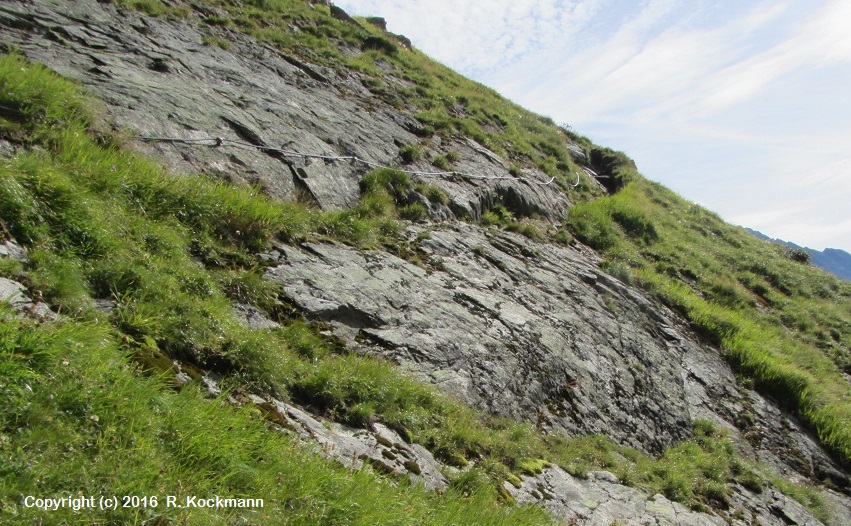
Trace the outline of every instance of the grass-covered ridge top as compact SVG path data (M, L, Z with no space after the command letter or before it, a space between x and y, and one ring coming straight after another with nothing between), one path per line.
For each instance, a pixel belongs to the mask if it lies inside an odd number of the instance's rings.
M606 256L605 267L621 280L643 286L671 307L683 312L699 332L721 348L744 381L798 413L846 466L851 465L851 387L846 376L851 372L851 284L808 265L782 247L757 239L742 228L728 225L716 215L639 176L615 195L579 205L571 209L567 221L577 238L597 249Z
M264 523L322 523L330 520L357 523L442 524L454 522L485 524L532 524L548 522L539 510L498 506L497 485L548 461L579 475L590 469L611 469L623 480L696 507L722 506L732 482L761 485L763 479L734 453L726 438L702 426L694 440L675 446L658 460L618 446L599 436L576 440L544 435L528 424L490 419L404 377L383 361L350 355L330 344L281 305L279 292L260 279L261 263L252 255L272 237L330 236L352 243L375 243L399 229L393 217L403 209L410 183L393 172L378 172L364 179L362 203L352 210L323 214L208 179L176 176L122 148L115 138L92 130L89 102L74 85L13 55L0 58L0 106L13 109L0 116L0 136L22 147L0 170L0 216L4 229L27 248L30 258L25 268L3 267L4 276L22 281L67 317L62 323L41 325L12 319L4 309L0 326L1 383L0 446L4 459L2 486L3 513L22 521L35 520L35 511L19 507L19 497L26 494L59 495L96 488L103 494L193 492L265 498L270 503L260 516ZM381 420L456 466L476 460L476 468L453 481L452 490L439 497L414 489L390 487L368 472L351 473L331 467L260 424L257 413L206 400L191 386L174 393L165 382L141 377L143 369L172 375L172 359L222 372L230 389L259 389L287 399L307 401L323 408L329 417L355 425ZM248 331L233 314L233 302L251 303L284 324L278 331ZM167 518L205 525L235 520L237 512L217 516L208 510L176 512ZM109 314L94 308L93 299L112 300ZM39 450L35 461L25 452Z

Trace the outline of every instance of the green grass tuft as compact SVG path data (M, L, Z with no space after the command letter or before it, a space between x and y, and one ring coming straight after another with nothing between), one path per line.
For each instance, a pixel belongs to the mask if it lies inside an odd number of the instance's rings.
M423 158L423 151L422 146L417 144L407 145L400 148L399 152L404 164L409 164L417 162Z

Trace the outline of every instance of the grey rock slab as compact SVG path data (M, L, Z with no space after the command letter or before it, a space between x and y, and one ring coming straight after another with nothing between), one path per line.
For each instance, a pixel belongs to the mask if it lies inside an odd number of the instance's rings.
M0 157L10 157L14 154L16 150L16 146L4 139L0 139Z
M202 43L208 32L218 30L187 21L157 19L95 0L80 0L72 2L41 2L7 1L0 4L0 33L7 44L15 46L31 60L40 61L61 74L79 81L88 91L105 102L105 114L118 125L146 137L199 139L210 138L210 142L134 142L135 147L159 158L176 171L190 174L209 173L235 182L256 185L275 197L305 199L328 209L351 207L359 198L358 180L373 167L354 160L304 157L300 154L356 157L379 165L400 166L399 145L420 141L412 131L422 128L413 117L419 109L392 107L363 87L361 74L347 69L336 71L278 51L234 30L221 33L232 43L228 50ZM423 177L419 180L442 187L452 197L452 207L432 207L436 217L447 218L455 211L475 218L497 201L504 201L522 215L537 214L555 221L562 220L567 205L555 185L543 186L510 176L506 162L485 148L471 141L456 141L449 145L463 153L459 168L476 175L503 179L468 179L461 177ZM388 69L386 82L405 83ZM228 141L215 147L218 136Z
M593 472L585 479L575 478L557 466L547 468L539 475L532 477L523 475L520 489L505 482L504 487L520 504L540 504L558 520L569 523L593 525L618 523L663 526L691 525L696 526L720 526L729 524L720 517L693 511L660 495L650 496L638 490L613 482L613 474L604 472Z
M422 485L433 490L445 490L448 486L448 481L441 471L442 465L422 446L415 444L408 444L398 433L379 423L374 424L368 429L358 429L320 419L298 407L274 399L267 401L258 397L251 402L273 411L287 422L287 426L308 442L317 444L322 453L348 467L359 469L368 463L377 471L398 476L407 476L413 483Z
M247 304L238 304L234 306L234 311L238 318L248 327L259 330L279 328L280 324L266 317L265 314L255 307Z
M577 162L581 164L587 164L588 159L585 150L579 145L575 143L571 142L567 142L566 146L569 151L572 158Z
M41 302L35 302L31 299L25 286L18 282L0 277L0 302L8 303L11 307L20 317L27 316L44 321L56 320L57 316L47 305Z
M8 258L13 259L22 263L27 263L27 256L25 250L15 241L10 239L3 242L0 246L0 258Z
M8 302L12 308L17 311L21 311L31 306L32 302L26 293L26 288L21 284L15 281L0 277L0 302Z
M812 515L804 506L787 496L773 489L766 489L759 494L740 488L731 496L731 508L735 510L741 510L739 515L746 524L758 523L768 525L784 526L788 525L811 526L818 526L824 524ZM843 524L841 521L835 524Z
M518 489L506 482L502 487L520 503L541 505L558 520L582 525L615 524L634 524L660 526L677 526L681 525L704 526L741 525L760 524L764 526L786 526L790 525L817 526L823 524L799 503L773 490L755 493L738 486L731 499L730 509L711 513L699 512L688 508L661 495L649 495L638 489L621 485L610 472L590 472L586 478L573 477L558 466L543 469L540 475L522 477L522 483Z
M846 495L840 494L833 490L824 490L823 495L826 502L829 513L833 520L832 523L839 525L851 524L851 502Z
M464 225L433 231L422 246L441 258L442 266L429 272L385 252L360 252L343 246L309 245L300 250L281 246L282 262L268 271L267 277L281 283L289 296L312 317L328 322L353 346L390 357L422 377L432 379L470 403L496 414L535 419L541 417L553 426L577 433L611 432L620 440L651 451L688 435L690 416L685 399L680 349L672 348L666 339L654 333L632 292L612 281L606 298L576 275L580 273L596 275L600 272L576 251L544 245L536 246L521 236ZM564 282L570 282L575 294L564 293ZM541 254L537 259L525 256L534 249ZM626 367L628 363L642 364L643 369Z

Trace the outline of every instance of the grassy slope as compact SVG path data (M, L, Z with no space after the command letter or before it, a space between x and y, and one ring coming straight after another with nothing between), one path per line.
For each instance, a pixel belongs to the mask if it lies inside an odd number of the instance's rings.
M259 277L261 270L251 254L273 235L289 238L333 236L348 243L375 243L396 231L397 201L411 185L399 172L378 171L365 178L362 204L344 213L320 214L209 180L175 176L121 148L90 128L89 101L79 96L76 87L41 68L7 55L0 60L0 105L6 110L0 124L2 136L38 149L6 160L0 173L0 222L30 252L27 266L6 264L0 273L24 282L68 318L60 323L42 325L14 320L3 312L0 449L5 459L2 490L3 513L29 518L38 514L19 506L23 495L104 494L232 494L265 498L270 507L289 510L281 522L321 521L323 514L349 513L366 523L376 523L375 514L389 513L404 523L425 520L417 509L445 508L450 516L481 515L480 520L533 523L542 520L538 511L497 509L499 483L539 469L545 461L555 462L579 475L590 469L610 468L626 481L695 506L723 505L729 481L761 485L760 477L736 456L725 437L703 426L695 439L672 448L657 461L597 436L579 439L542 435L528 424L487 418L398 373L382 361L347 354L296 317L278 300L282 297ZM323 409L328 417L359 426L379 419L435 452L442 460L462 467L475 458L478 466L453 480L453 490L440 499L412 490L411 495L374 482L371 475L332 469L307 453L291 454L295 446L285 437L265 431L256 412L230 410L221 401L209 402L192 388L171 391L172 359L179 359L190 372L196 365L219 370L232 390L257 389ZM234 319L230 305L235 301L251 302L285 325L280 331L249 331ZM149 512L199 522L212 520L207 512L159 510ZM112 298L116 308L108 315L92 307L92 298ZM380 512L382 499L398 502L400 507ZM140 372L162 373L161 380L144 379ZM375 490L356 495L352 488L363 484ZM286 451L282 458L262 451Z
M228 524L244 519L253 524L506 524L547 524L547 520L539 510L498 506L488 491L465 494L459 488L439 496L417 488L393 487L368 470L348 471L331 465L281 433L269 432L252 409L233 410L220 400L207 400L193 387L177 392L167 389L164 382L140 377L124 358L114 331L105 324L78 321L45 328L11 319L2 308L0 330L0 376L3 380L0 446L4 461L0 469L0 520L5 523L36 523L41 516L50 523L106 520L129 525L160 518L159 524ZM23 496L60 497L79 495L160 496L156 507L76 512L67 508L48 513L21 505ZM265 506L246 510L182 509L166 508L165 495L185 496L262 498Z
M622 154L601 148L498 96L495 92L432 61L416 50L406 51L393 44L393 37L364 22L359 26L335 20L319 7L313 9L296 0L260 0L243 5L225 1L213 2L231 15L224 23L274 43L286 50L335 67L355 68L369 76L365 85L389 103L415 111L430 133L467 135L519 166L534 165L555 177L573 201L588 201L600 195L583 178L575 189L570 184L577 169L564 144L568 138L582 145L597 169L604 168L618 185L635 178L635 184L622 195L587 206L605 208L611 203L627 202L651 219L647 225L632 222L628 210L619 217L616 205L608 221L616 226L611 235L623 234L624 243L597 244L612 260L639 269L639 283L685 314L726 350L732 362L763 391L788 402L847 466L851 461L851 387L840 371L851 372L851 354L848 349L851 324L847 285L809 268L802 269L769 246L726 225L716 217L641 179ZM575 233L594 245L596 241L582 233L577 219L585 209L580 207L571 215ZM341 46L366 50L350 59L340 52ZM534 238L538 233L521 224L510 225ZM289 24L299 25L301 32L281 31ZM375 50L376 37L391 45ZM488 222L512 224L498 217ZM390 74L384 73L388 64L395 66ZM727 232L727 236L715 234L713 230ZM660 225L654 238L653 226Z
M261 38L271 38L284 49L336 66L355 68L373 77L367 86L390 103L419 110L418 117L433 133L466 135L521 166L534 165L558 179L570 198L583 202L599 196L583 178L576 189L569 186L577 167L564 146L568 138L582 145L597 168L604 167L619 184L634 179L635 183L620 195L575 210L571 217L575 233L607 253L612 261L638 269L639 283L685 314L728 352L731 361L765 393L773 394L797 411L844 464L851 464L851 387L841 372L851 373L851 307L848 284L790 260L775 248L725 224L717 217L640 178L622 155L599 147L500 97L490 89L468 80L414 50L369 50L365 44L371 36L393 42L393 37L364 22L358 27L338 21L295 0L265 0L245 9L225 1L217 3L231 14L236 26ZM625 240L600 243L583 233L578 218L585 210L609 208L610 235ZM341 55L340 46L368 49L352 59ZM289 21L307 30L296 34L279 30ZM302 34L322 34L321 44ZM397 66L389 75L378 64ZM410 85L396 84L398 78L408 81ZM641 213L649 219L642 225Z
M298 320L287 322L277 294L260 280L258 263L250 254L270 237L328 236L358 245L376 245L392 240L400 195L364 185L367 192L357 209L325 215L201 179L172 176L120 149L113 138L92 133L87 106L74 87L35 67L26 67L16 58L4 58L2 70L5 137L44 147L46 152L21 155L5 164L2 174L2 221L32 255L24 279L33 290L40 290L54 307L74 317L61 327L24 326L37 339L66 331L65 348L102 358L76 370L60 390L80 402L75 414L52 403L50 396L59 388L51 383L70 353L38 352L4 336L4 385L45 384L35 404L24 391L5 390L1 448L16 467L0 495L42 494L94 487L119 494L124 487L109 466L122 457L138 459L126 477L150 481L149 490L193 486L205 490L260 487L280 507L295 506L318 522L313 502L326 502L329 514L343 506L366 521L381 499L400 499L400 506L492 509L496 497L491 480L513 480L516 473L535 469L537 457L551 460L576 473L600 467L613 470L625 480L696 506L722 506L728 480L759 484L759 478L735 456L725 440L706 428L656 461L597 438L571 441L558 437L544 437L526 424L488 419L398 375L386 364L340 353ZM324 407L329 416L358 425L380 419L428 446L447 462L463 465L470 459L484 458L470 474L459 477L446 505L415 492L408 496L386 487L363 503L337 486L352 477L344 472L315 467L315 457L282 473L328 473L329 486L312 486L293 497L269 487L268 472L256 471L239 486L229 482L235 467L222 463L190 483L186 469L203 465L214 452L169 456L175 435L157 430L169 425L179 437L205 437L206 443L239 444L260 440L287 441L264 432L249 412L235 413L185 390L178 395L134 374L124 356L149 368L167 369L171 357L226 372L234 389L249 385ZM482 107L507 108L497 131L479 140L521 163L536 163L565 180L568 176L557 165L561 157L571 163L563 145L565 132L505 101L490 103L496 94L414 54L409 65L435 92L424 91L424 106L465 85L483 97ZM106 429L87 407L114 407L110 389L99 389L110 375L118 375L137 394L124 397L143 423L127 418ZM244 330L229 312L231 301L249 301L288 324L282 331L258 334ZM214 425L193 429L200 419L168 423L174 410L149 410L181 403L192 408L181 413L234 415L237 425L213 419ZM617 221L608 220L618 242L607 248L613 262L637 243ZM362 34L312 10L303 19L339 36L353 30L356 43ZM166 473L156 474L136 451L138 440L163 454ZM115 443L108 433L121 433L125 444L97 470L89 464L106 453L91 444ZM118 305L109 317L91 308L91 297L113 297ZM42 448L60 464L26 462L24 450ZM361 70L378 60L403 61L408 52L388 54L370 51ZM562 154L543 154L546 135L556 138ZM267 39L282 33L264 19L266 35L245 23L246 28ZM454 121L436 132L464 133L464 123ZM46 424L68 418L64 436ZM249 470L259 468L249 456L236 456ZM579 187L573 198L592 197L590 189ZM516 511L529 514L522 522L538 521L537 511ZM20 269L6 263L5 274L17 277ZM51 471L74 473L71 478L48 476ZM323 55L330 62L337 59L333 46ZM76 440L89 446L62 451ZM509 512L493 509L496 518ZM363 509L353 512L352 499Z

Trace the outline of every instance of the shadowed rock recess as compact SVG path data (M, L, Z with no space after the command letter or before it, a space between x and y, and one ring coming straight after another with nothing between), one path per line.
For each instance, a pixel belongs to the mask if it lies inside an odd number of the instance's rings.
M388 357L406 371L489 413L533 421L544 429L574 435L601 434L652 454L690 436L694 419L707 419L728 430L744 453L794 480L831 480L838 488L849 487L849 478L808 431L774 401L740 385L718 349L701 340L680 316L645 294L600 271L597 253L582 246L565 247L533 241L517 234L458 221L458 217L477 219L495 202L507 203L516 214L560 222L571 204L557 188L509 176L509 163L467 138L444 138L438 148L460 152L456 170L506 179L426 179L448 193L450 205L432 215L448 221L435 226L409 226L404 235L421 252L423 264L416 265L388 253L317 242L276 246L262 256L270 265L265 277L279 284L308 319L326 322L337 336L358 352ZM262 147L333 156L354 156L384 165L399 165L399 146L418 142L421 125L409 110L390 107L365 89L358 72L329 69L286 55L237 32L229 32L230 49L202 44L205 34L195 24L151 17L92 0L69 2L3 2L0 6L0 30L4 44L76 81L102 102L104 115L133 136L193 139L221 138L237 142L131 142L132 146L157 158L178 172L211 174L233 181L255 184L274 197L309 201L326 210L356 205L361 177L371 169L353 161L292 157ZM721 519L624 486L610 473L594 472L580 480L554 466L505 489L519 502L541 503L559 520L587 524L822 524L802 506L772 489L758 493L737 486L730 504L742 514ZM428 452L379 424L366 431L327 424L305 410L271 398L247 400L275 414L281 424L349 465L380 464L437 490L446 488L445 468ZM851 524L851 502L841 491L825 490L825 497L838 524ZM21 285L2 279L0 296L25 309L33 305ZM544 173L531 171L529 177L545 180ZM411 166L432 171L427 162Z

